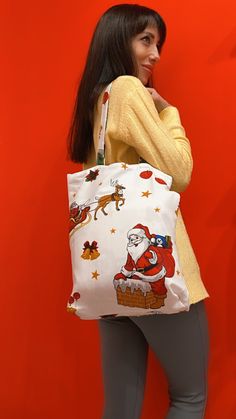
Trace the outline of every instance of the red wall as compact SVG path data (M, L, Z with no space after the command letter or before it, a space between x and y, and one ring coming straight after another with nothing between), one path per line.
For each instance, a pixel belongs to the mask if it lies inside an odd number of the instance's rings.
M90 7L80 6L78 1L43 0L37 1L1 1L1 21L0 25L3 54L0 82L2 100L0 116L1 174L1 259L1 364L0 416L5 419L99 418L101 414L103 400L98 329L96 321L82 321L66 312L66 302L71 290L71 272L67 230L68 207L66 185L66 173L78 170L77 166L66 161L65 139L71 114L78 79L81 73L92 31L98 18L114 2L90 0ZM202 0L193 3L187 0L159 0L158 5L152 0L141 3L158 9L168 24L168 38L157 72L157 89L166 99L179 108L183 124L191 141L195 164L191 187L182 196L182 209L191 239L200 264L203 278L211 297L207 302L211 340L211 353L209 373L209 399L206 417L212 419L231 419L236 416L235 396L235 308L234 297L236 292L234 266L231 259L235 257L235 62L236 55L235 38L235 2L231 0L220 1ZM167 403L165 377L151 352L142 419L163 418Z

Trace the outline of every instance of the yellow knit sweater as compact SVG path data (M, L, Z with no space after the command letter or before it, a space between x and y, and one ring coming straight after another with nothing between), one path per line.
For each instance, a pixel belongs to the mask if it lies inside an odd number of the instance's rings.
M184 191L190 182L192 169L192 160L190 143L186 136L176 107L170 106L158 113L150 94L138 78L131 76L121 76L113 81L110 97L105 141L106 149L105 158L107 164L118 162L125 162L129 164L137 164L140 156L153 166L172 176L173 180L171 189L178 192ZM182 272L184 276L190 297L190 304L195 303L207 297L208 294L201 279L199 267L188 236L181 213L178 211L176 231L176 243ZM95 110L94 123L94 146L87 163L83 165L85 169L96 165L96 155L95 150L97 150L101 116L102 95L101 93Z

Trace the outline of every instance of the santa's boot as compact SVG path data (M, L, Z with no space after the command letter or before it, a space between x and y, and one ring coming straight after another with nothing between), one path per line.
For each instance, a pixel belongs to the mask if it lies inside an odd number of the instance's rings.
M155 295L156 299L156 301L150 305L150 308L157 309L162 308L160 307L164 306L164 299L168 296L165 294L163 295Z

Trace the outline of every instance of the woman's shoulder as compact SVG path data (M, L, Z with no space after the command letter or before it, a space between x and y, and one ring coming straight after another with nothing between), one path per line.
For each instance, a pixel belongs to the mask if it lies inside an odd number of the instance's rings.
M136 86L142 85L141 81L136 77L135 76L127 75L120 75L122 76L118 76L113 82L113 85L120 85L127 84L131 85Z
M116 78L112 83L111 95L111 99L114 98L123 104L132 102L132 103L140 100L149 101L151 96L150 95L145 87L142 83L137 77L128 75L123 75Z
M124 75L117 77L112 83L112 89L123 93L127 92L128 93L131 91L141 90L144 91L146 90L142 83L141 82L137 77L128 75Z

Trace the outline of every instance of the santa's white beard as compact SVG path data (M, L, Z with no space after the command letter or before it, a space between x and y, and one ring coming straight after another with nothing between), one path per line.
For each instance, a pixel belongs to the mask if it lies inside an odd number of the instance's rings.
M143 239L137 246L133 245L131 246L127 246L128 253L129 253L135 263L136 263L138 259L139 259L148 248L150 244L149 240L147 238L143 238Z

